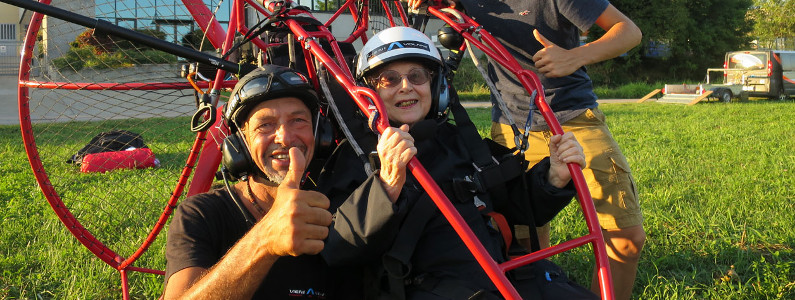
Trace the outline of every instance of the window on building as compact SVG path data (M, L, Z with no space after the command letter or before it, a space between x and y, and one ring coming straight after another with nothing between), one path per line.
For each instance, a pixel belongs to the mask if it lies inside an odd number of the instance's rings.
M17 39L17 29L16 24L6 24L0 23L0 40L7 41L16 41Z

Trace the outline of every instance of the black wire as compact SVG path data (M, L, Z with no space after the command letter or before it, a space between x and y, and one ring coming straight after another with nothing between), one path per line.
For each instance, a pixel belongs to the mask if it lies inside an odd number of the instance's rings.
M235 43L221 58L225 59L233 52L239 48L244 44L249 42L258 36L266 30L271 24L276 22L282 20L276 13L270 17L262 20L253 26L251 30L244 36L244 40L238 43Z
M245 219L247 224L252 227L257 223L252 219L254 219L250 212L247 211L247 210L236 194L231 188L227 176L228 171L227 171L226 167L222 167L221 173L223 178L224 183L228 193L233 200L240 211L243 215Z

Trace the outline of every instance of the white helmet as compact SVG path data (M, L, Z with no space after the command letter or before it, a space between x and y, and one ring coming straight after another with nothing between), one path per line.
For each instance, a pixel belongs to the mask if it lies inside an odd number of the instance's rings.
M448 87L444 65L440 53L428 36L418 30L408 27L393 27L383 30L371 37L361 50L356 62L356 79L364 83L365 75L378 67L395 61L407 59L423 64L434 72L434 76L431 81L432 108L437 108L430 111L428 117L436 118L444 115L449 102Z

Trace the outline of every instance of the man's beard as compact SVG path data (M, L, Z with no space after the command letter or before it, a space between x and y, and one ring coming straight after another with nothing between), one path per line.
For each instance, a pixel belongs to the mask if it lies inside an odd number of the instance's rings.
M268 180L276 184L276 185L280 185L284 180L286 176L287 171L284 171L284 173L280 173L280 172L272 168L270 164L266 164L263 169L263 173ZM289 154L289 147L273 146L272 149L268 149L268 153L272 153L277 150L281 150ZM307 148L305 145L301 144L301 145L292 146L297 148L301 151L301 155L305 155Z
M268 180L276 184L276 185L280 185L283 181L285 177L286 174L279 174L279 172L269 167L266 167L263 173Z

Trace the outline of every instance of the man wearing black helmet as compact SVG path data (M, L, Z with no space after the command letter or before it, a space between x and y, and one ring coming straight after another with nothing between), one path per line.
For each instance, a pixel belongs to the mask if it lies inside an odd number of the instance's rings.
M317 111L317 96L304 76L288 68L270 65L248 74L238 82L224 110L224 119L231 132L223 144L223 172L226 187L190 197L178 206L169 228L166 252L167 261L164 299L351 299L358 298L358 285L345 280L346 269L329 269L317 254L323 249L332 219L328 198L318 192L301 189L306 166L314 153L313 118ZM228 178L241 180L230 187Z

